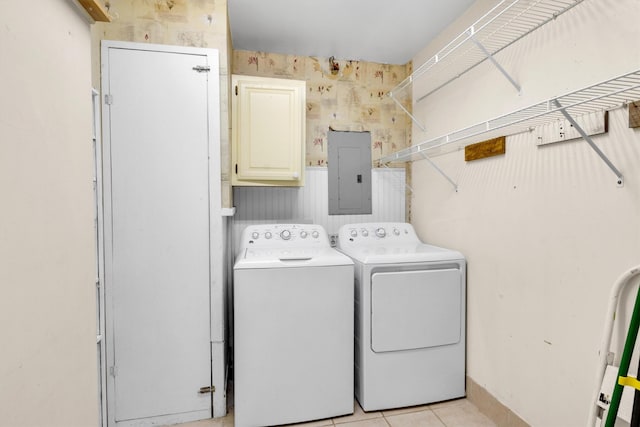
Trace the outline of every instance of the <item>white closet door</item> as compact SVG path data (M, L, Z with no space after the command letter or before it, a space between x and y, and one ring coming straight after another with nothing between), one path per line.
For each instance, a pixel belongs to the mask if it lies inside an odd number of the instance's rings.
M156 417L171 422L205 418L211 415L211 394L198 394L200 387L211 385L210 323L209 174L208 102L207 95L207 73L194 71L194 67L206 65L207 57L173 52L108 48L108 88L104 93L110 95L108 140L105 146L105 198L106 286L110 293L111 313L108 326L112 328L110 360L115 376L111 378L113 401L109 403L110 421L126 424Z

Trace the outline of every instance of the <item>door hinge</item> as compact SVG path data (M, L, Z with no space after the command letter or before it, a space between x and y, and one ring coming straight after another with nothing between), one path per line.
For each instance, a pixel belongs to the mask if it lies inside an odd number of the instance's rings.
M110 94L105 94L104 97L104 101L106 105L112 105L113 101L113 96Z
M109 369L109 373L112 377L116 377L118 373L118 370L116 366L111 366Z
M198 392L199 394L214 393L215 391L215 386L203 386L205 387L201 387Z
M98 278L96 278L95 283L96 287L99 288L100 288L101 284L100 279Z
M236 84L235 89L235 94L237 97L238 93L238 87Z
M199 65L192 68L192 69L200 73L204 72L208 72L210 71L210 67L207 65Z
M237 175L238 171L238 165L236 162L235 167L235 172Z

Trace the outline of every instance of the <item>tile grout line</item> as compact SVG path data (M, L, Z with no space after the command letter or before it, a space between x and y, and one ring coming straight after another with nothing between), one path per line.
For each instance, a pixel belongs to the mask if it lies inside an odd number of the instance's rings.
M381 412L383 418L386 423L389 427L391 427L391 424L384 414L385 413Z
M435 411L431 409L431 411L442 424L443 426L447 427L446 423L445 423Z

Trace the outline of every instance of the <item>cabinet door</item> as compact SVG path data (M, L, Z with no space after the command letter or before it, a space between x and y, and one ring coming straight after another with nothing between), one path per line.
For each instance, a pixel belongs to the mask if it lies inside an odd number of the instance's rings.
M300 186L304 183L305 85L303 81L237 76L233 76L235 95L232 102L233 128L233 158L234 164L233 185L277 185Z

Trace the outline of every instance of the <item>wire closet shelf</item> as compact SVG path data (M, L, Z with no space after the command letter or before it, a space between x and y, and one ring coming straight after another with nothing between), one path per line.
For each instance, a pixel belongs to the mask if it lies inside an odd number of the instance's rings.
M579 117L586 114L618 108L640 99L640 69L591 86L537 103L516 111L490 119L432 139L427 140L379 159L380 164L421 159L428 155L430 156L452 151L463 147L477 141L479 135L494 135L498 130L501 135L509 135L532 130L536 127L564 118L566 113L573 117Z
M493 56L504 49L575 6L585 0L502 0L493 8L429 59L414 70L412 74L405 79L389 92L389 96L398 102L396 95L401 94L418 78L428 73L428 78L421 81L421 89L424 93L416 100L418 102L487 59L493 60Z

